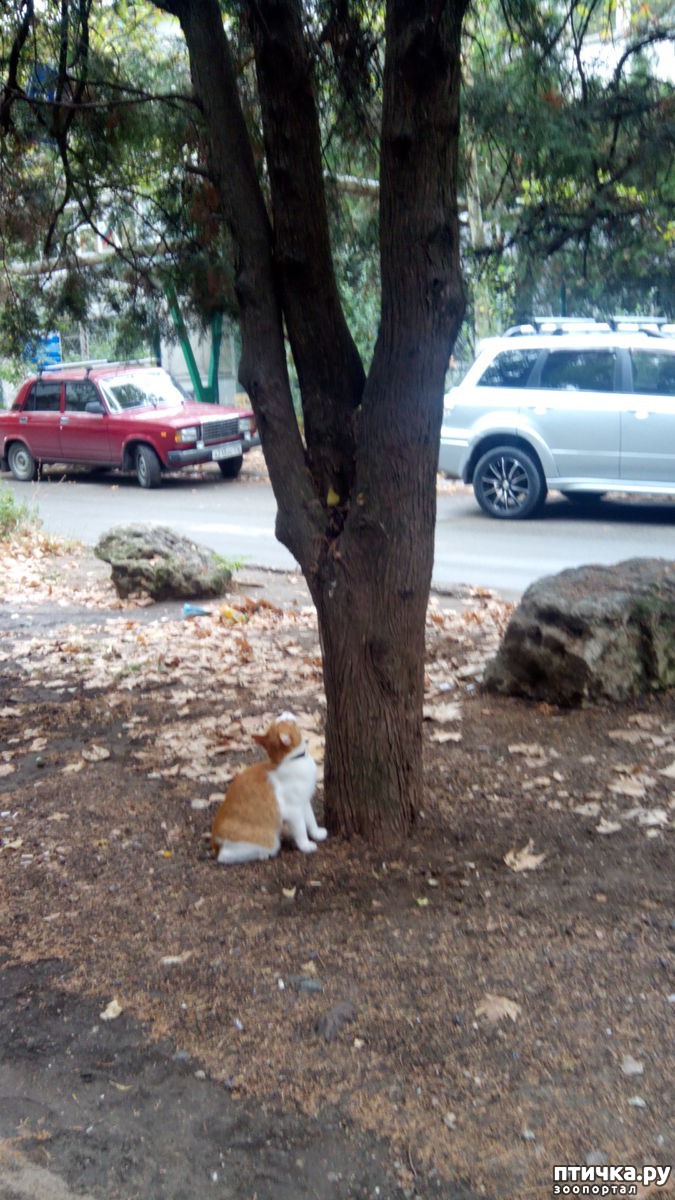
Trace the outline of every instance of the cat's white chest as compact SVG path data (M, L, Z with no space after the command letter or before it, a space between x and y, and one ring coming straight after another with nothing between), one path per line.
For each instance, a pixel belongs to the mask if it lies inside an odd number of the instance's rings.
M317 775L316 761L306 753L301 756L284 760L269 774L269 780L273 787L283 822L294 812L303 811L311 802L316 787Z

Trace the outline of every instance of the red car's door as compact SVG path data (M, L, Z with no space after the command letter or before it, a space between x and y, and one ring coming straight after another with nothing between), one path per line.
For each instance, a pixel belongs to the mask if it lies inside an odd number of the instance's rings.
M60 414L62 385L59 381L46 379L36 381L28 394L17 419L17 433L22 437L35 460L55 461L59 458Z
M60 422L60 454L63 461L87 464L111 464L111 456L109 430L110 418L96 387L89 379L65 382L65 402Z

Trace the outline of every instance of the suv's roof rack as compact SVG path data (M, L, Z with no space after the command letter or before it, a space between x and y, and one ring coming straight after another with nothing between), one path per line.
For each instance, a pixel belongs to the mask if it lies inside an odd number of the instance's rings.
M600 322L592 317L539 316L530 318L528 322L512 327L506 331L505 336L516 336L528 334L545 333L561 334L567 332L579 332L587 329L595 331L609 331L611 326L606 322Z
M612 329L616 331L625 331L629 332L640 331L655 334L659 334L662 326L665 326L668 322L665 317L647 316L618 316L608 317L608 321Z
M602 320L592 317L537 316L530 318L528 322L507 329L503 336L512 337L546 333L551 334L562 334L570 332L643 332L652 336L661 336L661 327L669 324L666 317L617 315Z

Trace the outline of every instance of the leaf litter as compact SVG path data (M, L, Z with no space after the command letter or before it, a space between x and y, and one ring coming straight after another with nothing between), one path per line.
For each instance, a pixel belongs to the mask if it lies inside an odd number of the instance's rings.
M659 964L671 955L668 916L673 874L675 704L671 695L577 712L489 697L477 686L483 662L495 652L511 607L479 591L458 603L431 601L428 625L425 740L426 786L422 811L411 843L388 853L331 837L310 860L286 848L276 860L226 872L214 864L206 841L211 811L234 772L255 759L251 738L280 707L297 711L316 758L321 758L325 712L315 615L303 599L286 606L239 594L222 610L187 622L178 607L121 605L88 557L4 549L2 586L13 602L0 639L2 755L0 759L0 910L7 914L0 942L8 962L60 957L72 967L69 987L92 991L143 1018L158 1036L165 1034L232 1093L264 1107L289 1106L312 1117L332 1105L352 1127L387 1138L402 1185L419 1187L428 1170L494 1195L536 1194L543 1162L583 1161L589 1148L600 1144L610 1161L643 1161L645 1145L663 1145L669 1074L663 1056L669 990ZM646 1100L637 1124L628 1092L607 1111L605 1096L616 1096L616 1062L628 1064L639 1044ZM64 610L63 624L40 624L46 604ZM539 1160L523 1144L523 1129L535 1131ZM300 977L315 982L317 990L285 984Z

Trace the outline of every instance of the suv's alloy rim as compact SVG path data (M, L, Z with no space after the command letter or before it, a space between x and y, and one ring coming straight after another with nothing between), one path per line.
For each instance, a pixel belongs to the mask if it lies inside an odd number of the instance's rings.
M497 511L509 511L521 508L528 498L530 489L528 476L526 470L518 459L503 455L491 461L481 476L480 485L486 502Z

